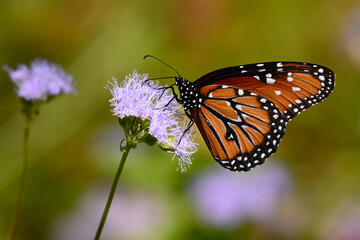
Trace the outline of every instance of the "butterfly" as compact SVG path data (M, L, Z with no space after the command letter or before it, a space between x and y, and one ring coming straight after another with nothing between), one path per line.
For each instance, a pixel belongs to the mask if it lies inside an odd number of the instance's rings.
M323 66L315 64L298 62L266 62L223 68L209 73L192 82L185 80L174 68L152 56L146 55L156 59L173 69L179 76L175 78L175 84L168 87L173 90L174 98L183 105L186 114L190 120L189 128L195 123L212 155L220 165L232 171L248 171L256 166L261 164L276 151L284 134L287 123L301 112L322 101L333 91L335 84L335 75L333 71ZM180 96L176 96L173 86L178 86Z

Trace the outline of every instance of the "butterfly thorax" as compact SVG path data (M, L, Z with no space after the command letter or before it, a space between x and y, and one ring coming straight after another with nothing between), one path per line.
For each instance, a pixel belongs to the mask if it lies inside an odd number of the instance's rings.
M178 77L177 79L176 77L176 85L178 86L180 94L179 103L180 103L184 106L184 110L186 111L190 111L195 108L199 107L202 100L197 89L195 87L193 83L186 80L182 77Z

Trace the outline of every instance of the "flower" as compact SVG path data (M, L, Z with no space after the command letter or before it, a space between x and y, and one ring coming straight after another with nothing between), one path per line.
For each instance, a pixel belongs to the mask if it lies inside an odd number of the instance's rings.
M45 101L49 99L49 97L55 96L64 93L75 93L74 87L75 83L72 76L66 74L64 70L60 66L50 63L46 60L42 59L35 59L28 68L25 64L20 64L16 70L11 69L7 66L4 66L4 70L8 73L11 80L16 86L16 92L19 97L25 100L35 102L33 101L41 100Z
M196 151L196 145L198 145L192 141L194 141L194 137L192 133L188 128L186 123L185 122L184 128L175 128L173 129L173 133L176 137L175 136L175 141L171 142L168 144L174 148L174 150L170 152L174 153L173 161L176 156L178 160L178 169L180 168L181 172L185 172L186 170L186 166L189 166L191 163L191 155L195 153Z
M136 141L139 142L145 142L150 145L153 145L146 140L149 134L156 139L156 143L164 150L173 153L178 160L178 167L183 173L186 169L186 165L191 164L191 156L196 150L196 145L191 137L191 129L185 129L179 125L179 121L183 118L179 112L181 105L177 103L169 92L169 88L160 86L158 81L148 81L147 74L138 74L135 70L132 75L127 76L120 85L115 78L105 88L111 92L113 98L109 100L112 107L113 115L119 117L121 124L126 132L128 127L127 124L132 121L132 125L134 125L134 117L140 119L136 124L143 125L137 130L132 128L133 135L138 135Z
M217 227L225 229L232 229L238 226L246 220L255 221L264 221L270 219L272 214L275 212L285 194L289 193L290 187L290 179L284 167L278 164L268 164L260 168L255 169L250 172L242 174L236 173L229 173L226 169L217 168L203 173L191 183L189 191L196 213L204 222Z

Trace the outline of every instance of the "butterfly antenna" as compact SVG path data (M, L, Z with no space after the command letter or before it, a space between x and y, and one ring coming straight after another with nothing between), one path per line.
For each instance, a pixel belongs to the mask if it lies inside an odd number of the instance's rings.
M177 70L168 64L157 58L151 55L145 55L143 59L146 59L148 57L154 58L155 59L163 64L167 66L176 72L179 76L180 78L181 76Z

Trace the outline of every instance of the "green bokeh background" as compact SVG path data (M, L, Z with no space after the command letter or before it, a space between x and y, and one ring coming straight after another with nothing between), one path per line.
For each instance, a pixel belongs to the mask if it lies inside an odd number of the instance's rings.
M0 65L8 65L14 68L20 63L28 63L38 56L59 64L76 79L78 94L62 96L42 107L39 118L34 121L30 139L30 164L27 178L25 196L18 235L18 239L52 239L52 229L57 219L74 209L88 189L100 183L104 192L108 191L120 157L118 146L123 134L109 108L110 93L104 87L113 76L121 80L135 69L154 77L174 75L172 71L155 61L141 59L146 54L157 56L174 67L186 78L193 81L202 75L218 68L249 63L280 60L314 62L329 67L336 73L336 89L327 100L301 114L288 125L286 134L277 152L269 161L278 161L286 166L293 179L293 198L300 207L302 225L291 235L275 234L253 224L244 224L231 231L222 230L202 223L191 208L192 204L186 195L188 183L204 169L211 167L220 167L212 158L199 134L196 139L200 146L190 170L183 174L176 171L176 163L171 161L172 156L154 147L141 146L130 154L120 181L120 186L148 192L165 200L170 207L171 217L157 232L142 239L320 239L327 231L326 224L333 212L350 202L360 203L360 70L359 45L349 45L349 27L353 23L350 17L360 5L359 1L347 0L242 1L230 0L123 1L107 0L46 1L4 0L0 2ZM0 239L5 239L8 230L20 172L24 121L13 85L5 72L0 71ZM352 27L355 38L360 36L360 23ZM300 218L295 212L289 216L295 219ZM85 229L92 232L96 229Z

